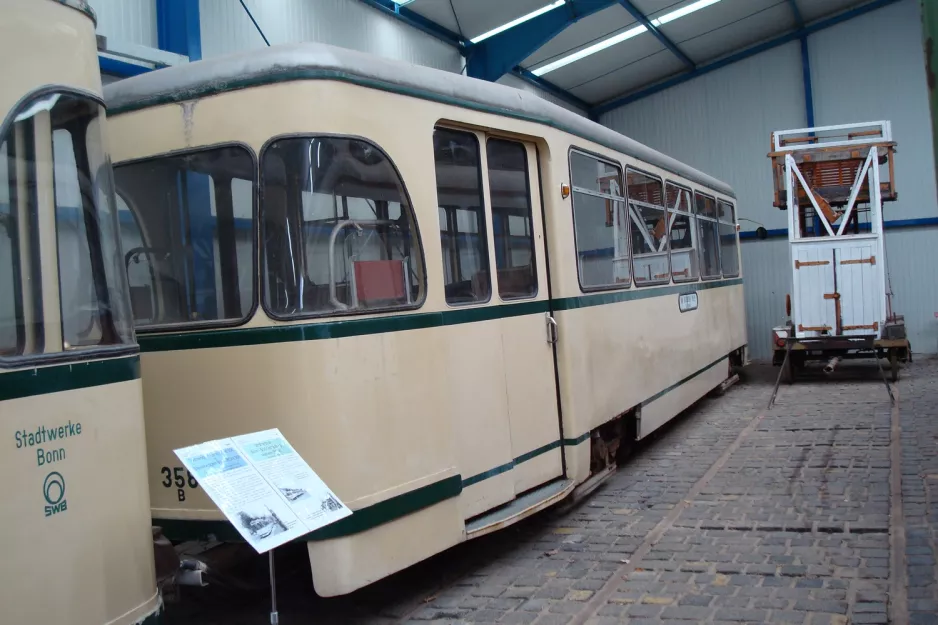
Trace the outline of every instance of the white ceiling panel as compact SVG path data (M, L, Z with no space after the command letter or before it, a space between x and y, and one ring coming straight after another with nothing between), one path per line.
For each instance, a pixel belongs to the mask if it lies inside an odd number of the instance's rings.
M667 13L680 8L696 0L632 0L632 4L642 12L645 16L655 17L663 13Z
M556 59L597 42L633 26L637 23L628 12L617 4L586 17L568 27L522 63L523 67L528 67Z
M779 5L750 16L709 31L687 40L681 41L680 48L699 64L703 63L745 48L795 28L795 17L791 14L790 7Z
M452 0L452 6L449 0L415 0L405 6L421 15L455 32L461 32L464 37L470 39L550 4L553 0ZM565 10L561 7L553 10Z
M646 58L664 49L663 45L655 38L648 33L644 33L541 76L545 79L565 89L570 88Z
M697 64L704 64L794 30L798 27L791 0L719 0L714 3L662 25L660 30ZM546 80L591 103L597 103L638 90L684 70L683 64L650 33L645 32L542 76ZM414 0L406 7L448 29L470 39L550 4L551 0ZM635 27L637 23L631 14L617 2L607 8L584 18L568 27L522 62L522 66L533 70ZM804 22L810 23L865 4L871 0L795 0ZM659 18L692 4L698 0L631 0L637 9L650 19ZM569 7L558 7L553 11L568 11Z
M798 6L805 21L809 22L826 17L866 3L870 0L798 0Z
M458 27L454 16L448 1L444 2L437 0L415 0L405 7L432 21L437 24L454 32L458 32Z
M684 70L684 64L668 50L663 49L657 53L616 69L596 78L583 82L579 85L570 89L571 93L584 100L593 103L599 103L658 81Z
M740 21L745 19L749 25L759 27L763 21L769 24L780 15L787 15L790 19L790 24L794 24L794 14L787 0L724 0L663 25L659 29L674 42L679 43ZM788 23L784 27L776 25L777 30L789 27Z

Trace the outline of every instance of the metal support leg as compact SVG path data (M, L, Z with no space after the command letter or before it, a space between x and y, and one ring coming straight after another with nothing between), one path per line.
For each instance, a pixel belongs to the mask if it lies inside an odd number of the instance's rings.
M279 614L277 608L276 581L275 572L275 566L274 549L272 549L268 552L269 558L270 581L271 591L271 602L270 625L279 625Z
M789 365L791 349L791 340L789 337L786 341L786 353L782 364L771 396L766 409L771 409L774 403L781 381L781 379L785 371L785 367Z
M895 403L895 398L892 392L891 387L887 378L884 370L882 366L882 362L880 358L876 357L876 362L880 372L890 398L891 404L894 405Z

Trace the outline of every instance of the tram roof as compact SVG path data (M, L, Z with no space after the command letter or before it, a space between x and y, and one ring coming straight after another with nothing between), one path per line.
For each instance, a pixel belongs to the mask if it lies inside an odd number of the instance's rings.
M290 81L315 79L344 81L369 87L543 124L567 132L664 169L717 192L736 197L729 185L658 151L534 95L514 88L453 73L384 58L356 51L318 43L300 43L245 51L215 58L171 67L129 78L105 86L104 93L109 115L114 115L172 102L179 102L245 88Z
M87 16L97 25L97 17L91 5L85 0L51 0L53 1L77 10L83 13Z

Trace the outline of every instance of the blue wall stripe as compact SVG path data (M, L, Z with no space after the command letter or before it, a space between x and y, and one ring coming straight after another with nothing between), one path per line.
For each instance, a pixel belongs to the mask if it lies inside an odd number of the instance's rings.
M922 218L891 220L884 222L884 229L908 228L913 227L929 227L938 226L938 217L930 217L926 218ZM787 228L767 230L769 237L787 237L789 232ZM756 231L746 231L738 233L741 239L757 239ZM860 229L864 231L870 230L869 224L861 224Z

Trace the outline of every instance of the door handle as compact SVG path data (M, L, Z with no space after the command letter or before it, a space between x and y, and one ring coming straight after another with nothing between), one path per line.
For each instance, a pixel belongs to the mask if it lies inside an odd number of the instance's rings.
M546 314L547 332L547 343L552 345L557 343L558 339L558 325L556 320L548 313Z

